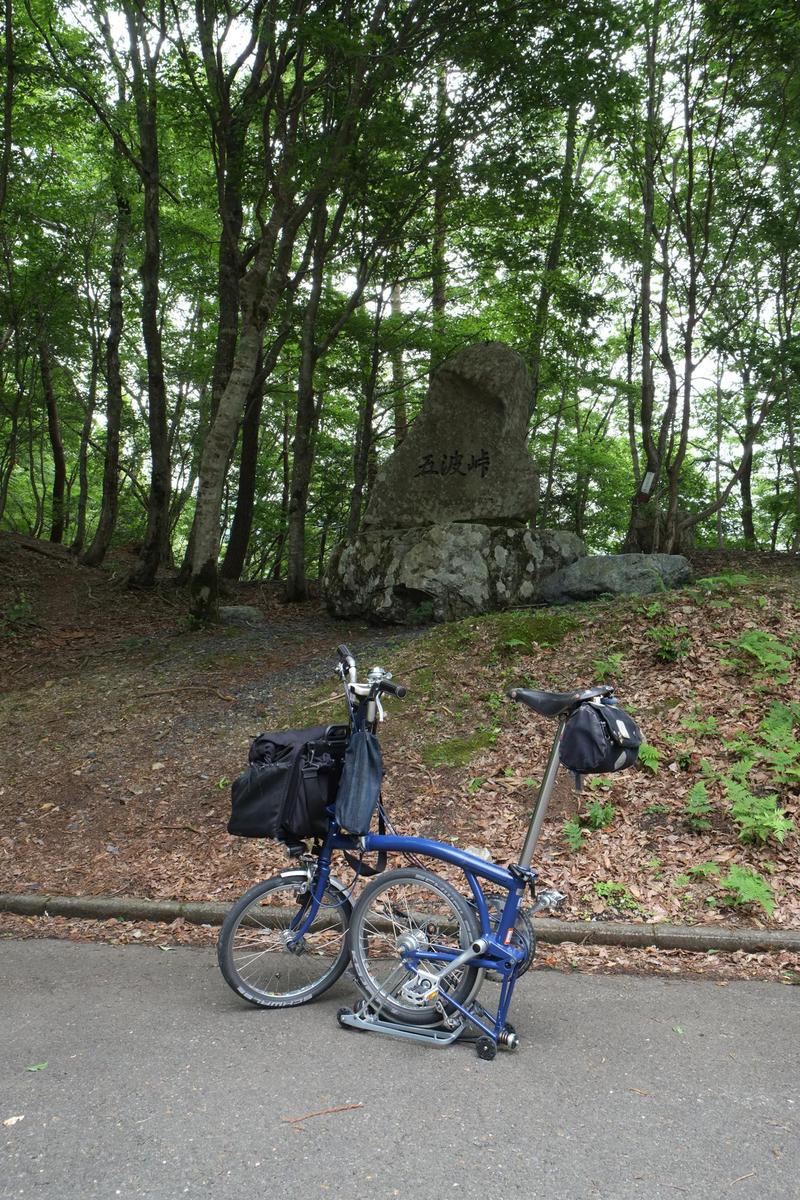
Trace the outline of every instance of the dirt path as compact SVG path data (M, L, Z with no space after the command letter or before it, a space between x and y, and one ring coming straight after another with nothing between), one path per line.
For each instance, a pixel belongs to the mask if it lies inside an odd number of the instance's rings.
M120 573L91 571L75 566L66 555L42 555L18 539L0 539L2 575L0 610L4 615L0 710L0 798L6 818L0 842L0 891L49 890L79 894L128 894L166 898L209 898L235 896L261 871L283 861L283 848L258 846L226 837L230 781L244 766L250 741L262 730L283 725L304 692L331 678L337 643L347 642L363 663L419 631L382 632L361 623L334 621L317 602L283 607L267 589L244 588L232 599L261 608L264 623L191 632L180 595L168 587L146 595L127 592ZM313 710L297 723L315 723Z

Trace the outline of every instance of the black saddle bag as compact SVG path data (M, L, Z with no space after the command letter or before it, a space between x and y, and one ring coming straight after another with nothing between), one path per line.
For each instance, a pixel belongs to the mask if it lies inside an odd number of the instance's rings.
M326 836L330 822L329 808L336 799L349 732L347 726L324 726L261 735L251 744L248 767L232 784L232 810L227 829L231 835L288 841Z
M639 727L630 715L614 703L600 702L587 702L580 705L566 722L560 745L560 758L563 765L579 775L614 772L631 766L636 761L643 738Z

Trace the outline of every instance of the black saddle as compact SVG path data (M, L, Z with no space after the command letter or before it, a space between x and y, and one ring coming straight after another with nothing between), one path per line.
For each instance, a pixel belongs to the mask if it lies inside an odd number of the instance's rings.
M522 688L513 689L507 693L510 699L521 702L541 715L551 717L557 717L570 712L580 704L596 698L613 694L613 687L603 685L578 692L560 693L553 693Z

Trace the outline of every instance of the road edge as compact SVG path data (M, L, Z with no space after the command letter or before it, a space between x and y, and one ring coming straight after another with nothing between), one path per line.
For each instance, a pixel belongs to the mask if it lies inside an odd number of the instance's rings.
M539 940L550 943L573 942L590 945L641 947L702 952L710 951L800 953L800 930L770 930L754 927L736 929L718 925L679 925L625 921L571 921L537 916L535 926ZM170 922L180 918L193 924L220 925L229 909L229 904L217 902L154 900L120 896L70 896L36 893L0 893L0 911L26 916L57 916L82 919Z

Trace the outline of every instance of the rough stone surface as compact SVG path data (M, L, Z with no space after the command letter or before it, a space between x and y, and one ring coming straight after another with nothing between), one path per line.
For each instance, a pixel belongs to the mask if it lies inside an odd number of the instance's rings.
M530 394L530 379L522 358L500 342L485 342L461 349L443 364L432 378L430 390L422 409L401 445L380 468L363 521L364 529L391 529L445 525L453 521L498 524L526 524L534 517L538 501L538 475L527 450L527 430Z
M609 556L586 556L556 571L543 581L536 597L547 604L593 599L604 594L644 594L661 591L691 581L692 569L687 559L679 555L653 554L622 554Z
M325 581L326 600L331 611L339 617L363 616L386 623L421 623L428 620L444 621L534 602L543 578L586 553L578 536L566 532L492 526L480 523L451 522L422 528L384 530L366 529L353 541L340 545L330 559Z
M265 620L263 612L254 606L244 605L234 605L230 606L220 606L219 611L219 616L221 623L229 625L247 625L262 624Z

